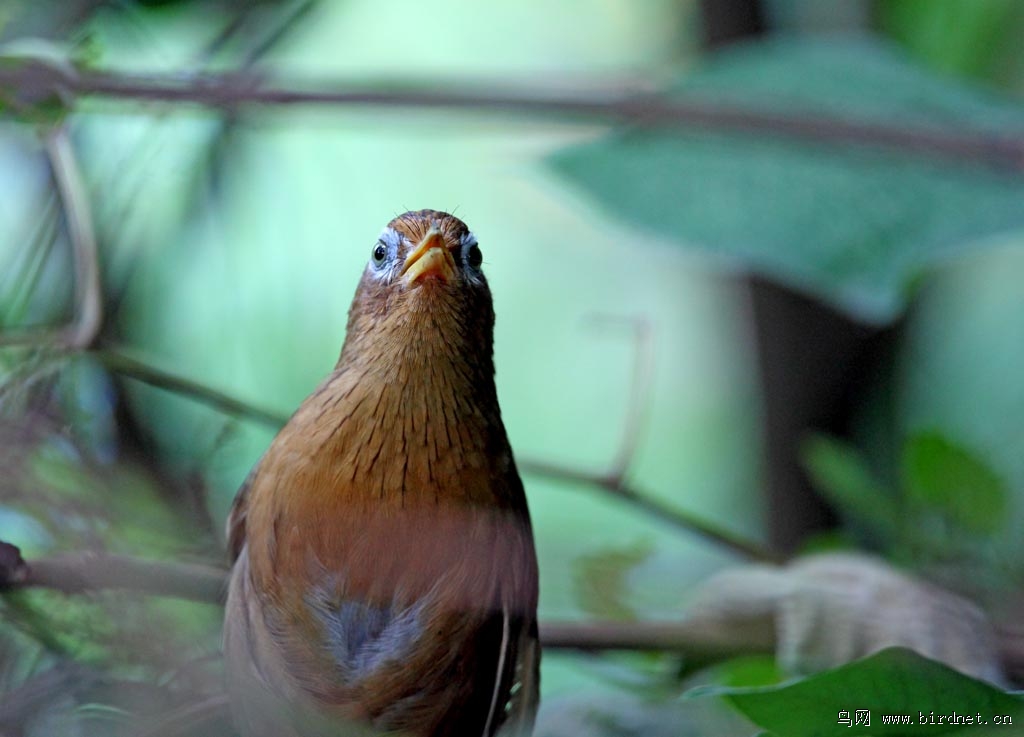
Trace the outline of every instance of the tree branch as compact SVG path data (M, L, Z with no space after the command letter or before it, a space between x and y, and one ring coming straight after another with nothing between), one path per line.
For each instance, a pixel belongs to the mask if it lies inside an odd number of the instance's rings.
M591 486L629 503L656 518L688 533L696 534L732 551L747 559L765 562L780 562L780 557L770 550L756 543L739 537L704 520L666 504L630 485L623 479L579 470L541 461L527 459L517 461L518 468L525 473L538 475L553 479Z
M743 655L774 653L774 642L726 641L705 627L683 619L677 622L598 622L576 623L542 622L539 627L541 641L544 648L572 650L587 652L618 651L650 651L673 652L708 663Z
M870 146L981 163L989 166L1019 170L1024 168L1024 139L980 133L956 133L927 127L857 121L825 115L811 116L705 101L671 99L663 95L622 90L594 94L532 93L510 90L494 91L492 86L469 89L467 84L419 88L384 82L375 87L323 82L286 85L250 71L194 75L132 75L99 70L76 69L68 65L26 59L0 67L0 89L7 88L17 100L41 100L82 96L235 109L245 106L278 106L301 105L430 109L511 114L571 121L625 123L637 126L671 126L717 132L732 131L765 134L838 145Z
M287 415L256 407L211 388L205 385L157 368L129 356L119 349L107 347L91 352L97 359L113 372L149 385L188 397L227 414L254 421L276 430L283 426L289 420Z
M71 554L38 559L29 563L23 560L16 546L0 541L0 592L37 587L73 594L104 590L123 590L219 605L223 603L226 590L227 571L213 566L150 561L127 556L91 553ZM617 650L648 650L681 652L695 657L720 659L748 651L750 643L727 643L704 627L683 621L676 623L544 623L540 626L542 643L547 649L566 649L588 651Z
M98 553L67 554L39 559L26 563L15 546L0 541L0 591L35 587L46 588L70 594L102 590L125 590L215 604L222 604L226 591L226 569L205 565L155 562L127 556Z
M623 451L619 452L615 469L611 475L590 473L536 460L521 459L516 463L523 472L563 481L568 481L597 488L631 504L651 515L689 533L699 535L748 559L769 562L778 561L778 556L766 548L661 502L627 483L623 477ZM280 428L288 419L283 415L253 406L198 383L155 368L128 356L115 349L107 348L93 352L98 359L113 371L148 384L192 398L218 410L261 423L275 430ZM638 381L643 381L648 369L641 367ZM637 360L638 366L646 361L641 350ZM643 401L643 389L633 392Z
M56 556L26 563L16 547L0 540L0 597L6 591L35 587L47 588L69 594L112 589L178 598L217 605L223 604L228 571L209 565L165 563L117 555L85 553ZM775 653L776 643L772 628L724 626L717 620L682 614L677 621L643 622L542 622L539 627L541 642L545 649L596 652L621 650L671 652L706 665L741 655ZM1006 673L1016 680L1024 670L1024 638L1017 627L997 627L998 647Z
M628 503L644 512L689 534L696 534L745 558L762 562L781 562L781 558L768 548L743 538L665 503L629 484L627 478L648 411L654 371L654 345L652 328L649 322L643 318L598 314L592 317L601 324L623 324L630 330L634 343L633 371L626 414L619 446L607 473L597 473L532 459L520 459L516 465L525 473L590 486Z

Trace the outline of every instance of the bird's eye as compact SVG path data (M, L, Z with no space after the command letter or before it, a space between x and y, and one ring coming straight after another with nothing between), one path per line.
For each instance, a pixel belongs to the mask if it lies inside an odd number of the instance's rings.
M467 261L470 266L475 269L479 268L482 262L482 253L479 247L474 244L469 250L467 256Z
M387 247L382 243L377 243L372 252L372 261L377 268L383 266L387 256Z

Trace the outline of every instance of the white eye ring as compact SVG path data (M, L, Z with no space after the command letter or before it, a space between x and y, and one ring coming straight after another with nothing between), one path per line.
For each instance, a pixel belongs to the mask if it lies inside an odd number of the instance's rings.
M380 277L384 275L395 265L402 238L393 228L387 227L380 235L371 252L370 264Z
M387 246L383 242L378 241L373 250L371 256L372 263L378 268L383 267L387 260L388 252Z
M482 263L482 253L475 237L470 232L463 237L462 244L462 258L465 265L474 271L479 271L479 268Z

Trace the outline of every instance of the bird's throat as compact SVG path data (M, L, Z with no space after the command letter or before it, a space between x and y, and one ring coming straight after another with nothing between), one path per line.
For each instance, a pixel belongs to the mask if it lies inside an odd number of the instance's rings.
M492 474L512 461L497 405L491 367L473 366L439 344L449 337L429 329L418 331L418 336L391 347L390 356L348 354L324 384L297 413L293 430L314 441L303 445L314 450L306 462L320 477L306 485L327 504L404 506L455 499L470 504L493 504Z

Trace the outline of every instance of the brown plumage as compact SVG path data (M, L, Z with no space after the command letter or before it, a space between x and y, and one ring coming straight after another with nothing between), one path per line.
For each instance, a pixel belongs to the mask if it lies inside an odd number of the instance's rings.
M445 213L425 210L396 217L377 241L350 310L345 343L335 370L292 416L240 490L229 520L229 543L234 562L225 623L225 650L233 712L243 737L318 737L385 733L421 737L483 737L530 734L537 700L539 652L536 637L537 567L526 500L500 416L493 375L493 310L475 239L461 221Z

